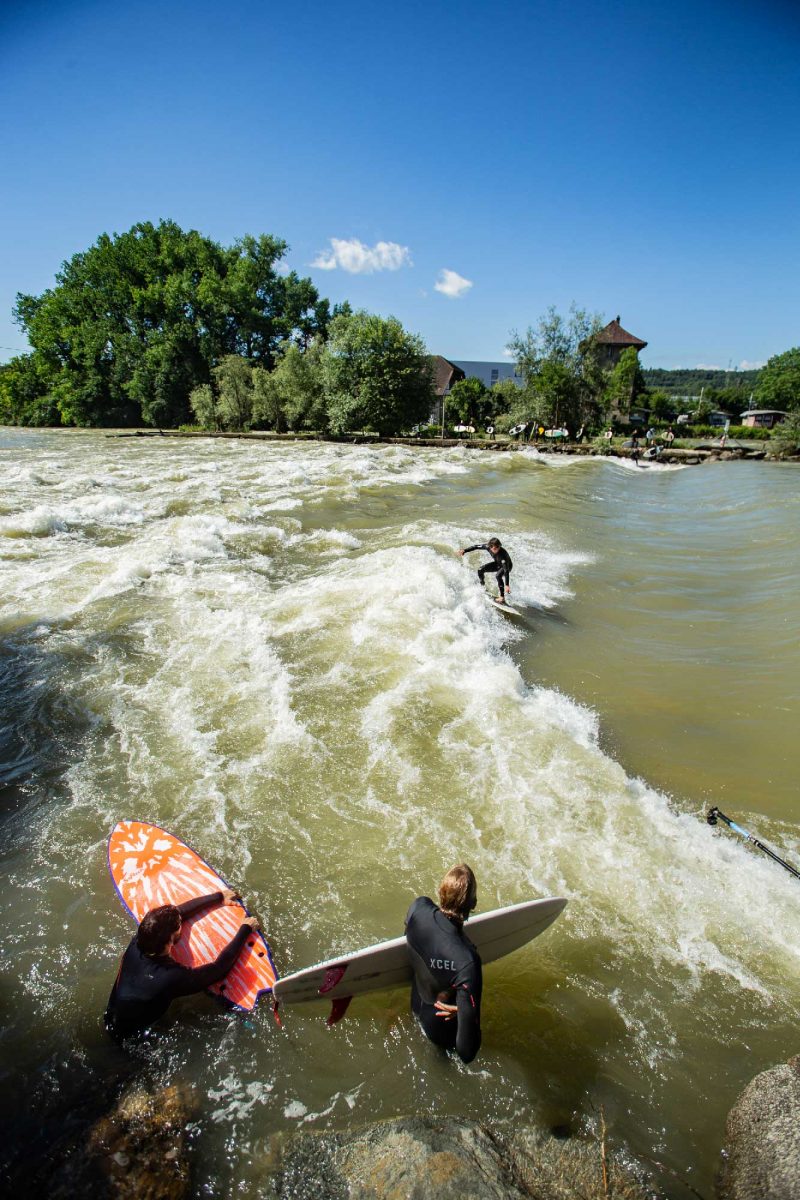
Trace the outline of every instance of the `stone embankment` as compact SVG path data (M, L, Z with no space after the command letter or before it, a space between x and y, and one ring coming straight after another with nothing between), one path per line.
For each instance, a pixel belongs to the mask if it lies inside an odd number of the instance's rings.
M208 438L249 440L272 443L281 442L313 442L317 441L364 445L381 444L436 448L465 448L475 450L502 452L517 452L525 450L534 450L543 456L576 455L586 457L615 458L632 458L632 452L624 447L598 448L593 445L560 442L557 446L545 447L517 441L496 441L485 439L423 438L384 437L370 434L355 434L338 437L295 434L276 434L269 432L240 432L135 430L106 435L117 438L139 437ZM724 447L704 446L663 450L657 462L687 465L695 465L708 461L747 460L762 460L768 457L763 443L755 443L750 446L739 445ZM649 465L640 451L640 466Z

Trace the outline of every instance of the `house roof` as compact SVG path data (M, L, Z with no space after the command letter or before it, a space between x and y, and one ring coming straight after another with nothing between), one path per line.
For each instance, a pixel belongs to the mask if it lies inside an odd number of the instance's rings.
M786 412L782 410L757 410L751 409L744 412L740 413L740 419L748 416L765 415L776 415L787 416Z
M620 325L620 317L618 316L605 326L596 336L596 341L601 344L624 346L633 346L641 349L647 346L647 342L640 339L631 334Z
M449 360L437 354L433 359L434 390L436 395L441 397L457 380L465 378L464 371Z

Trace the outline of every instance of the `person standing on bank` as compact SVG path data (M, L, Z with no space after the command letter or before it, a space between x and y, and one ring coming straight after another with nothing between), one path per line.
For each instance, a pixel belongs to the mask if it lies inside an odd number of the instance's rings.
M486 550L492 555L492 561L483 565L477 572L481 586L483 586L485 573L496 573L497 582L499 591L499 603L504 604L506 591L510 597L510 574L513 564L508 552L501 544L500 540L494 537L484 544L477 544L458 551L460 556L475 550Z
M477 887L474 874L467 864L459 864L446 873L438 889L439 907L428 897L418 897L410 907L405 920L406 937L413 974L411 1007L428 1038L439 1047L449 1050L455 1049L463 1062L469 1063L476 1057L481 1045L480 1012L482 985L482 967L478 952L463 932L463 925L477 904Z
M173 998L199 993L225 977L233 967L248 938L260 925L256 917L244 916L239 930L214 961L195 968L184 967L172 957L172 950L179 940L184 920L206 907L221 904L236 904L240 898L230 888L177 905L167 904L151 910L144 915L135 935L124 954L106 1009L105 1024L110 1035L118 1040L144 1031L166 1012Z

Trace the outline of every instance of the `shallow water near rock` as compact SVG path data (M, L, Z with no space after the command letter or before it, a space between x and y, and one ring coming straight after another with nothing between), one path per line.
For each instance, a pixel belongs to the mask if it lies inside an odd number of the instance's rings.
M800 980L800 883L727 831L705 824L705 809L715 803L796 864L800 859L796 718L800 673L800 471L791 466L739 463L635 471L617 462L395 447L109 438L100 433L0 430L0 668L7 716L2 740L4 1091L14 1102L17 1171L53 1146L68 1104L140 1070L161 1083L191 1083L202 1099L193 1131L198 1195L248 1194L266 1178L269 1134L290 1127L314 1129L412 1112L579 1127L603 1112L612 1134L709 1192L728 1109L749 1077L795 1052ZM249 1017L227 1013L204 996L176 1006L158 1035L128 1055L107 1044L99 1020L131 927L107 877L105 838L122 817L148 818L178 833L242 891L262 919L281 973L400 933L406 906L460 858L476 868L481 910L551 893L570 898L564 917L535 944L486 969L483 1051L470 1068L439 1056L412 1024L403 991L358 999L332 1031L319 1004L286 1009L281 1031L264 1004ZM515 622L484 602L471 567L455 549L500 534L513 556L512 600L526 615Z

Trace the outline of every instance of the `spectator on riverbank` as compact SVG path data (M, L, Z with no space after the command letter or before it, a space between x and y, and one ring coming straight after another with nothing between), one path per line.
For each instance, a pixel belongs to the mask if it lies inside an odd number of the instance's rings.
M669 425L667 430L664 436L664 444L668 450L672 445L674 441L675 435L671 425Z

